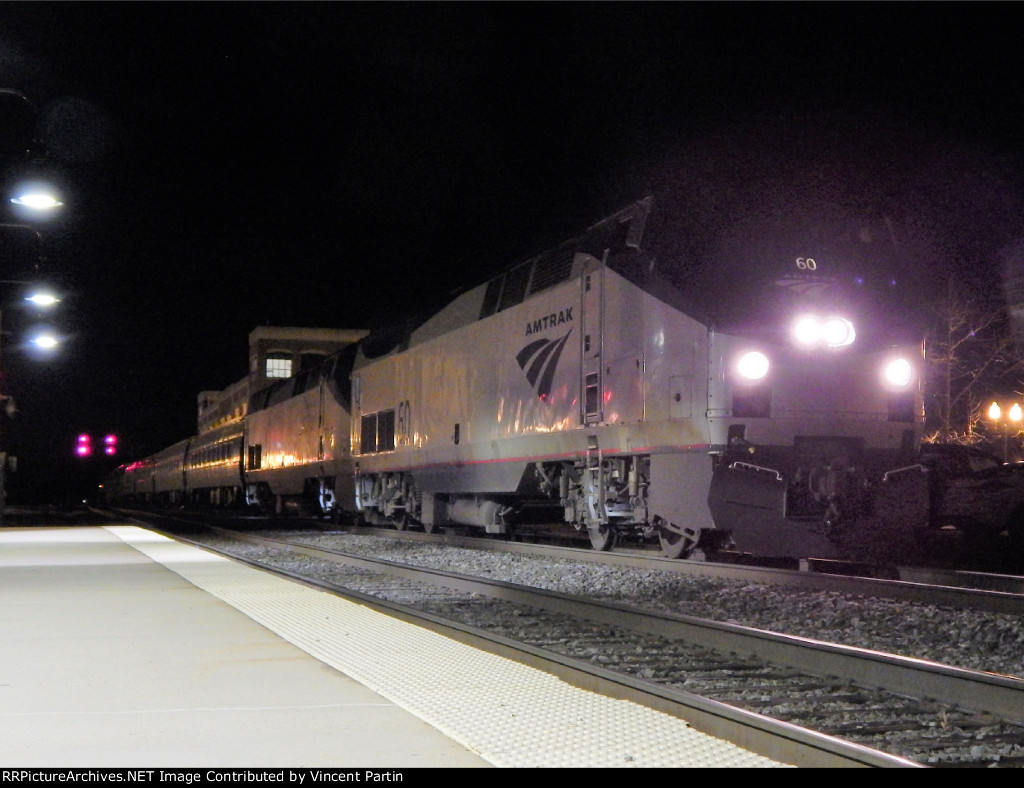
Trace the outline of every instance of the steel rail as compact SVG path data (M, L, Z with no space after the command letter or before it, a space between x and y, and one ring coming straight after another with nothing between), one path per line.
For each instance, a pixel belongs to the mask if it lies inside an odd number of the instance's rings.
M507 582L444 572L235 532L230 536L254 543L286 546L288 550L308 556L386 572L401 577L488 596L643 633L679 640L726 652L748 655L822 677L839 677L863 686L919 697L925 697L973 711L990 713L1024 726L1024 680L866 649L671 613L647 612L625 604L593 601L558 592L530 588Z
M593 601L553 591L534 589L506 582L452 574L293 543L232 530L212 528L230 534L231 538L258 544L286 546L288 550L305 555L383 571L406 578L485 595L640 632L701 645L716 650L748 655L814 675L843 678L859 685L917 697L925 697L973 711L991 713L1016 724L1024 724L1024 679L977 671L887 653L671 613L643 611L624 604ZM899 581L885 581L896 589L904 585ZM829 575L821 580L850 580ZM984 595L997 592L977 592Z
M680 561L638 551L599 552L592 549L518 542L483 538L452 533L428 533L384 529L391 538L440 544L469 549L493 550L639 569L656 570L706 578L736 580L809 590L861 595L929 605L948 606L991 613L1024 615L1024 577L896 566L890 570L900 578L881 578L840 572L839 562L805 559L800 570L705 561ZM380 534L381 528L360 526L342 528L347 533ZM182 519L184 523L195 525L197 521Z
M720 738L755 753L794 766L816 768L857 767L922 768L919 763L680 690L661 686L595 665L590 662L557 653L360 592L326 581L307 577L222 550L193 539L168 533L169 536L249 565L352 600L377 611L429 629L466 644L549 673L577 687L611 697L628 700L684 720L701 732ZM412 580L475 593L496 592L497 597L522 604L537 604L537 597L549 594L506 583L491 583L460 575L449 575L433 570L408 567L396 563L328 552L331 560ZM231 531L232 538L253 543L287 544L289 550L312 557L325 558L325 551ZM576 609L570 603L564 611Z
M642 553L598 552L591 549L489 540L458 535L389 531L396 538L427 541L471 549L500 550L524 554L566 558L572 560L670 572L715 579L734 579L818 591L825 591L878 597L922 604L954 606L983 612L1024 615L1024 579L1014 576L895 567L900 579L837 573L838 562L805 560L804 569L794 570L781 568L698 561L680 561Z

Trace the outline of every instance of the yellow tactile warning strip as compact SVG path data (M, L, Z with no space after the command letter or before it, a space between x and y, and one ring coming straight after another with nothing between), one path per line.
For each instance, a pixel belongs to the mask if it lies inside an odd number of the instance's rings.
M612 699L572 686L552 675L482 651L359 605L133 526L105 526L109 532L203 590L219 598L309 654L353 678L412 713L498 767L780 767L784 765L691 729L684 721L628 701Z

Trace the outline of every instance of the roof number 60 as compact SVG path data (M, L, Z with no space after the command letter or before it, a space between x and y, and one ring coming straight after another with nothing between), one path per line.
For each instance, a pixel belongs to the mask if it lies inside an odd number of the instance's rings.
M816 270L816 262L813 258L797 257L796 262L797 268L801 270Z

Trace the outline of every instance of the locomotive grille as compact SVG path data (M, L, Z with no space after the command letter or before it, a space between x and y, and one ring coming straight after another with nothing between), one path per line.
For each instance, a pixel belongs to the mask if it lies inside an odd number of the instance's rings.
M488 284L480 315L481 319L521 303L527 297L540 292L569 279L571 275L576 245L571 243L546 252L531 260L517 266L504 274L493 279Z
M532 295L567 280L571 274L572 264L575 254L575 245L568 245L554 250L538 257L535 263L528 295Z

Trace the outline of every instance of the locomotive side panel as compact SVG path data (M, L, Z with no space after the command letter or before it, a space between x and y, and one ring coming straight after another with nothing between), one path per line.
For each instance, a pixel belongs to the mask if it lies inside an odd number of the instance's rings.
M492 381L479 390L474 401L475 417L484 431L480 438L483 449L487 442L558 436L579 427L580 344L579 281L571 280L479 322L474 328L479 338L470 339L469 351L474 365L484 370L490 365ZM510 455L536 452L537 448L527 449L509 447ZM564 442L553 450L566 450Z
M706 343L706 328L588 256L578 254L574 267L577 276L504 310L419 343L388 358L361 363L357 371L361 413L373 411L363 430L386 409L394 409L394 441L384 446L358 439L362 505L386 514L398 512L418 520L460 517L494 531L505 527L477 511L485 502L509 512L517 502L560 506L565 521L606 529L611 518L644 530L650 526L646 506L652 467L664 478L661 495L653 498L659 516L700 530L711 526L705 496L710 474L705 397L707 376L696 351ZM614 498L614 513L607 514L604 497ZM693 483L688 485L675 478L681 473ZM649 417L648 399L658 402ZM667 458L683 453L685 460Z
M552 289L545 302L531 308L544 316L527 321L521 308L510 309L416 344L402 353L361 365L356 373L360 427L353 441L363 472L415 472L418 485L426 492L516 492L529 456L549 449L535 440L578 425L578 364L573 364L576 346L568 346L578 289L572 284ZM361 436L385 412L389 425L394 411L394 442L375 443ZM544 346L539 360L523 353L523 346L534 342ZM556 339L540 338L545 318ZM541 395L530 384L531 370Z

